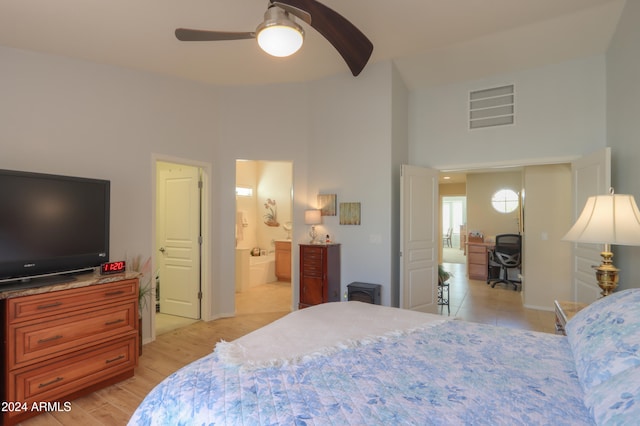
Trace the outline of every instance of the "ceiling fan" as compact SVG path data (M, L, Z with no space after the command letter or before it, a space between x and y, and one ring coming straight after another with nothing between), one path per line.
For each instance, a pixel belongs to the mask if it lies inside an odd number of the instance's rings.
M263 50L274 56L287 56L294 53L301 47L304 34L302 27L295 22L294 16L305 22L317 31L328 40L344 59L354 76L358 76L369 60L373 49L373 44L363 33L344 17L328 7L314 0L269 0L268 8L264 16L264 21L258 25L255 31L249 32L237 32L215 31L179 28L175 30L176 39L183 41L219 41L249 39L256 39ZM281 36L287 38L290 42L283 42Z

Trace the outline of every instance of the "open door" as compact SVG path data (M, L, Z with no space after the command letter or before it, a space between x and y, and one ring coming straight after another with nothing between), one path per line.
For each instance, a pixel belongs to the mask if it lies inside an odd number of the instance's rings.
M608 147L572 162L572 182L574 218L573 224L582 211L589 196L608 194L611 183L611 151ZM595 271L592 266L601 264L601 256L602 246L594 244L588 244L574 243L572 257L572 291L575 302L591 303L600 297L600 289L597 284Z
M401 172L400 228L401 226L400 257L400 308L433 313L437 313L437 277L439 233L438 228L438 171L431 169L406 165L402 165Z

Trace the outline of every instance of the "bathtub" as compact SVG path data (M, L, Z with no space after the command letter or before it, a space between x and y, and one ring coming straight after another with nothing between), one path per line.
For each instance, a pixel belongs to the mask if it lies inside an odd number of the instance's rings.
M275 273L275 253L264 256L249 256L249 287L253 287L259 285L269 283L277 280Z
M277 281L275 273L275 253L265 256L251 256L248 249L236 249L236 292L242 292L259 285Z

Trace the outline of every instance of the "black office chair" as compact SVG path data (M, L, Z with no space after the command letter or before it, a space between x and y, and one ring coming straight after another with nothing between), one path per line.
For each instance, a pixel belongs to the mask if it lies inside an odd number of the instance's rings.
M491 253L488 266L490 272L499 267L499 277L492 277L491 273L488 275L487 284L491 283L491 287L494 288L496 284L501 283L514 286L514 292L521 284L520 280L510 279L508 273L509 269L519 268L521 264L522 240L521 235L515 234L502 234L496 236L495 247Z

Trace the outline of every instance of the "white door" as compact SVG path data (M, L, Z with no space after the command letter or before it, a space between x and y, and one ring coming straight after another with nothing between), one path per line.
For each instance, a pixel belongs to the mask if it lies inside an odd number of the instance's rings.
M611 185L611 154L609 147L572 162L573 197L574 223L582 211L589 196L607 194ZM584 303L591 303L600 297L600 289L597 284L595 271L591 266L600 264L602 259L600 253L604 247L597 244L581 244L575 243L573 248L572 281L572 288L574 300Z
M157 229L157 252L160 286L160 312L195 319L200 319L200 211L201 207L200 196L200 170L196 167L178 164L158 162L157 169L157 207L156 211Z
M400 258L400 307L406 309L437 313L437 261L439 236L438 227L438 171L430 169L406 165L402 165L401 174L401 238L400 245L401 249Z

